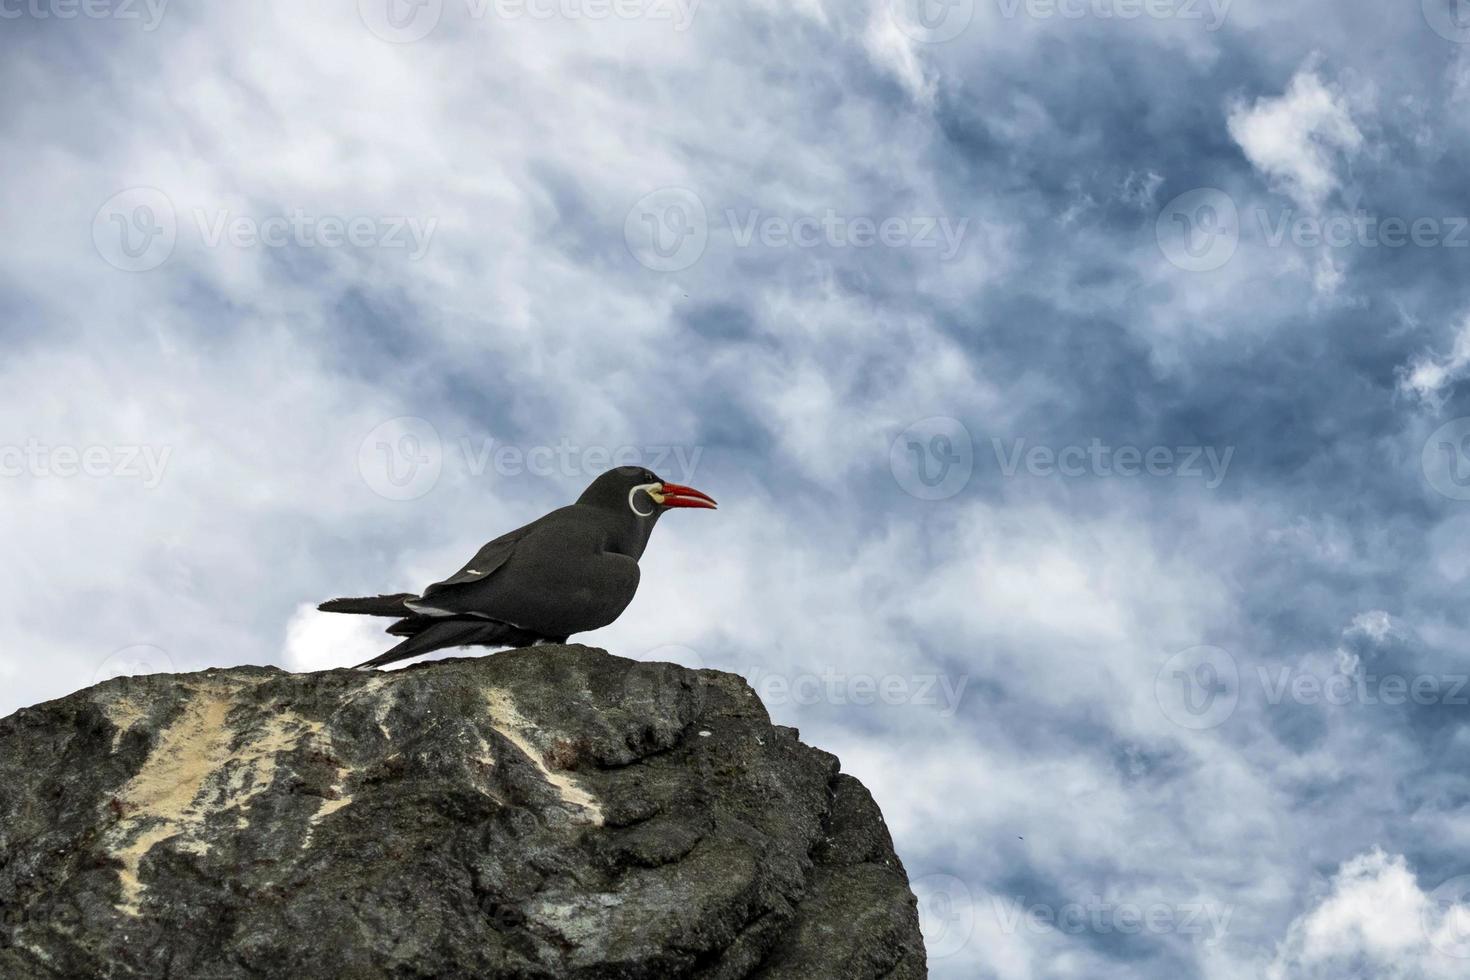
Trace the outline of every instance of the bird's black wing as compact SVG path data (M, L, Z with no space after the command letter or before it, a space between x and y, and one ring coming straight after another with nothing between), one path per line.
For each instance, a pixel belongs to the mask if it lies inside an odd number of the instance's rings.
M511 543L492 574L470 575L470 571L485 571L472 564L457 581L447 580L427 590L421 601L408 603L410 609L432 617L475 617L498 621L547 636L564 636L610 622L631 598L637 582L637 563L631 558L606 552L606 528L571 508L564 508L527 527L524 534ZM491 561L501 557L497 549Z
M529 534L541 521L538 520L495 539L483 546L470 561L454 574L427 587L422 596L427 598L435 593L451 587L485 580L506 563L515 550L516 544Z

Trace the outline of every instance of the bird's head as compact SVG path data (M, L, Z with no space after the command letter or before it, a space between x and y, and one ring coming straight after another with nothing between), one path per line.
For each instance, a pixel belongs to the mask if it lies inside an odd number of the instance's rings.
M577 501L581 504L587 504L617 511L630 512L638 518L655 518L664 511L675 508L693 508L716 509L716 502L706 494L694 488L663 480L644 467L626 466L612 469L598 476Z

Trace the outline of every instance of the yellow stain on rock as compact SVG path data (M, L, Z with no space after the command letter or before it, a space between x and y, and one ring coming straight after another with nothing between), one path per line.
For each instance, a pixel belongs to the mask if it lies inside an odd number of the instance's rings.
M139 875L142 860L155 845L173 838L178 849L197 854L207 854L210 845L198 836L208 816L238 808L235 828L247 827L250 802L273 783L279 755L294 750L305 738L326 739L322 725L287 710L274 715L257 731L235 731L227 720L240 689L262 682L256 679L206 678L191 686L189 698L177 719L160 734L155 747L140 769L118 794L121 817L105 835L104 844L123 866L119 873L124 896L118 910L136 917L144 887ZM313 821L348 804L351 799L344 793L336 800L325 801ZM338 786L344 785L347 773L339 769Z
M503 735L535 765L545 781L553 787L562 801L573 809L575 820L597 826L603 824L603 814L599 802L567 773L550 770L543 754L537 749L528 736L536 727L522 716L507 691L491 688L485 692L493 727Z

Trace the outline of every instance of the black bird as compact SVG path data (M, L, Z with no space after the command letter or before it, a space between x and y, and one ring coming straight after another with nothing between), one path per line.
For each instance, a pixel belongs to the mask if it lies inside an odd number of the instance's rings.
M540 642L563 642L572 634L599 628L615 621L635 595L640 575L638 562L660 515L671 508L716 508L716 502L702 491L663 480L643 467L619 467L597 477L574 504L556 510L483 546L465 566L448 578L427 587L420 596L413 593L327 600L317 608L324 611L398 618L386 631L405 640L359 667L378 667L442 648L463 646L518 647Z

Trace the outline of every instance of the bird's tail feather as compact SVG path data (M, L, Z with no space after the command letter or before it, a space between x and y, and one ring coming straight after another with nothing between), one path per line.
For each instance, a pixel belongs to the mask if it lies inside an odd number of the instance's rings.
M321 611L329 612L377 616L402 617L408 612L403 605L404 601L418 598L414 593L401 593L392 595L381 595L373 597L338 598L321 603L317 608Z
M446 620L441 619L430 622L421 630L377 657L358 665L359 668L375 668L444 648L463 646L526 646L538 639L536 635L511 625L493 621L460 619Z

